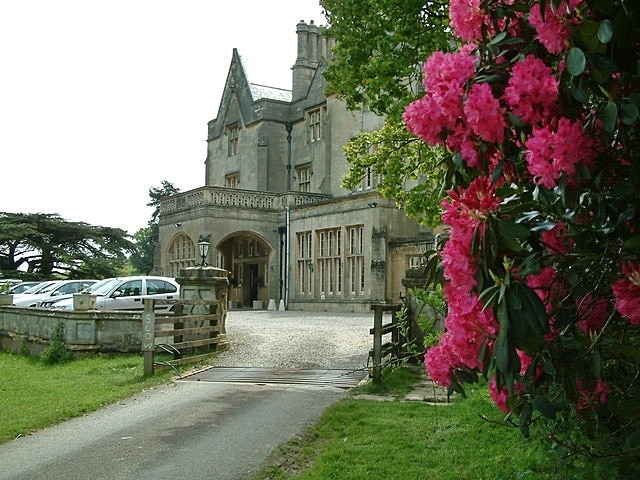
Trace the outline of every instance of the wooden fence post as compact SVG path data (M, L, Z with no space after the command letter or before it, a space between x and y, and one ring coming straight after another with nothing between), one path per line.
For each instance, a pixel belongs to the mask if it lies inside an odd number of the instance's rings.
M144 360L144 375L146 376L154 374L154 361L155 339L155 322L154 299L144 299L144 310L142 319L143 327L142 349Z
M382 325L383 309L381 305L373 305L374 313L373 342L373 383L380 386L382 379Z

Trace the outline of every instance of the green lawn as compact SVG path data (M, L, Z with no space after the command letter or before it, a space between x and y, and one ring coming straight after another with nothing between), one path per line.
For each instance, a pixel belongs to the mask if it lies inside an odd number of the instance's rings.
M48 366L36 358L0 352L0 442L4 442L67 419L78 416L119 400L150 387L168 381L172 372L165 370L150 377L143 377L143 358L138 355L101 356Z
M367 480L374 479L397 480L432 479L442 480L521 479L557 479L552 458L538 442L524 439L518 430L504 425L502 415L491 402L484 387L469 390L467 399L457 398L449 405L432 405L422 402L380 401L349 398L330 407L317 425L309 429L305 434L278 449L254 480L296 479L315 480L339 479L344 480Z
M469 389L468 399L457 398L449 405L429 405L423 402L378 401L348 398L331 406L319 422L301 436L277 449L256 479L348 479L353 480L474 479L556 479L552 457L537 443L523 439L517 429L504 426L501 415L488 398L485 388ZM0 442L5 442L70 418L84 414L156 385L169 381L173 372L167 368L151 377L143 377L143 359L140 355L101 356L49 366L34 358L0 352ZM386 379L382 387L364 386L359 393L402 394L415 379L415 372L401 370Z

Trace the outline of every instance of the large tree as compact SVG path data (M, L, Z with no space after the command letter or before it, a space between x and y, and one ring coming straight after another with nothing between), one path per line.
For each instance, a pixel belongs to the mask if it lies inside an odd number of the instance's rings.
M441 190L444 170L438 166L443 151L428 146L406 132L401 117L404 107L422 92L422 62L434 50L446 48L452 38L448 32L447 2L438 0L425 2L421 0L322 0L329 27L326 34L336 39L333 57L324 75L328 82L328 90L344 100L350 109L368 109L386 117L385 127L378 131L361 133L345 147L346 158L350 165L350 171L343 181L345 188L354 189L372 169L382 178L377 190L384 196L395 199L408 215L427 225L439 225Z
M131 251L133 246L125 231L120 229L92 225L82 222L68 222L56 214L29 214L0 212L0 269L7 275L16 275L16 272L25 272L31 276L46 278L54 276L69 278L99 278L116 275L125 262L127 253Z
M364 105L375 113L387 115L393 121L399 119L405 106L422 90L420 65L432 51L444 48L450 38L446 28L448 21L447 0L321 0L329 26L327 33L337 41L333 51L333 57L324 75L329 83L329 90L345 100L349 109L359 109Z
M160 211L160 205L163 199L180 192L180 188L175 187L170 181L162 180L160 186L149 188L149 194L150 200L146 205L153 208L153 212L147 226L138 230L134 235L134 239L136 246L135 250L129 259L130 263L135 270L143 274L148 274L153 270L154 262L154 253L159 240L159 231L158 222Z

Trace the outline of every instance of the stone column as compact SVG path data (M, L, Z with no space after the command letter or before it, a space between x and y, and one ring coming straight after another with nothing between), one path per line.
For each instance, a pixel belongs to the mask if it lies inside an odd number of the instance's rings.
M229 285L228 274L226 270L214 267L206 266L198 266L180 269L180 276L176 279L180 286L180 300L218 300L218 307L216 313L220 315L219 322L221 341L218 345L218 350L222 350L228 348L229 344L226 338L226 322L228 290ZM201 305L190 306L185 304L183 314L205 314L209 313L209 308Z
M393 301L387 295L386 274L387 264L386 260L387 256L387 232L386 228L379 228L373 227L372 231L371 242L371 302L389 302Z

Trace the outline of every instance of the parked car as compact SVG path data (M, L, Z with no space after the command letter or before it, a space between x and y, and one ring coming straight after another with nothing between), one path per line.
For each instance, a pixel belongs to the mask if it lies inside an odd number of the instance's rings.
M38 284L42 283L43 282L33 281L24 281L26 282L21 282L13 285L9 289L8 293L11 294L18 294L23 293L27 290Z
M28 294L19 296L19 298L14 297L13 305L19 307L36 307L39 302L44 299L54 297L60 295L72 294L80 291L97 282L97 280L91 280L67 280L57 281L35 293Z
M33 295L41 293L44 293L49 290L53 288L56 284L60 282L60 280L52 280L48 281L44 281L37 284L29 288L21 293L14 295L14 301L20 299Z
M91 293L97 295L96 304L96 310L140 310L144 308L143 299L147 298L162 299L179 299L180 285L173 278L153 276L131 276L109 279ZM69 298L56 303L52 308L67 309L73 309L73 299ZM159 306L156 310L169 310L170 306Z
M91 284L91 285L77 292L61 295L47 297L38 302L37 306L41 308L57 308L58 303L71 299L72 302L74 293L92 293L106 283L111 281L112 277L107 279L101 280Z

